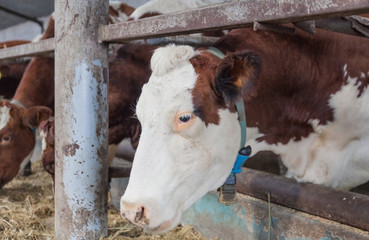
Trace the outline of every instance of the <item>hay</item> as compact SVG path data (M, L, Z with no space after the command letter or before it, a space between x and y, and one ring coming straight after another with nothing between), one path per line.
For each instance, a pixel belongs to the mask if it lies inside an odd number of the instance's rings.
M28 177L18 176L0 190L0 240L11 239L26 239L24 240L54 239L54 198L52 190L52 181L49 175L44 171L40 162L36 162L33 166L33 174ZM166 234L158 235L152 235L144 234L141 229L123 220L118 210L113 209L109 209L108 216L108 236L104 240L127 239L156 240L160 239L169 240L206 240L197 230L190 226L179 226Z

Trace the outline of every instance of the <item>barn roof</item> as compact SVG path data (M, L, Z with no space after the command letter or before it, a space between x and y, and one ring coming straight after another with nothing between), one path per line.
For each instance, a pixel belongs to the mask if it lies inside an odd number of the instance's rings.
M33 21L38 21L37 18L49 15L54 11L54 0L0 0L0 30L28 21L33 19ZM41 25L42 25L42 21L39 21Z

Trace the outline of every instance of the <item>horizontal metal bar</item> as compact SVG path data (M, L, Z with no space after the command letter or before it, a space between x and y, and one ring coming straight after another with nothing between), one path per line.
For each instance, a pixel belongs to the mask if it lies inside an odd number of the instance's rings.
M141 20L109 25L101 26L100 31L100 41L111 42L125 42L137 39L144 39L175 35L202 32L207 30L222 29L226 29L251 26L255 22L269 22L278 23L310 20L315 19L320 19L335 16L343 16L364 13L369 13L369 0L348 0L344 1L332 0L324 4L317 0L313 2L296 2L292 0L274 1L254 1L244 2L235 2L220 4L205 8L173 14L163 15ZM52 53L55 47L53 38L37 42L0 50L0 61L20 57L40 55L48 53ZM185 39L181 37L169 41L193 44L191 39Z
M326 187L308 183L298 183L292 179L254 170L244 168L241 174L237 175L237 192L268 201L268 194L270 194L270 201L274 203L328 219L364 230L369 232L369 216L365 210L369 208L369 196L346 191L341 191Z
M245 2L231 2L223 4L219 4L209 7L183 12L157 16L140 20L110 25L102 26L99 28L100 40L106 42L122 42L136 39L140 39L182 34L186 34L209 30L222 29L227 29L252 26L253 22L268 22L279 23L310 20L330 17L351 15L365 13L369 12L369 0L335 0L323 1L319 0L309 1L282 0L278 1L261 1L254 0Z
M10 59L22 57L32 56L39 55L48 54L53 52L55 47L54 40L54 38L49 38L51 39L41 40L37 42L11 47L3 49L0 49L0 60Z
M131 44L142 44L159 45L163 45L171 43L178 44L186 44L194 46L201 46L210 45L214 44L218 39L219 41L219 37L198 36L186 35L177 35L179 36L174 36L158 38L146 39L135 40L128 42Z

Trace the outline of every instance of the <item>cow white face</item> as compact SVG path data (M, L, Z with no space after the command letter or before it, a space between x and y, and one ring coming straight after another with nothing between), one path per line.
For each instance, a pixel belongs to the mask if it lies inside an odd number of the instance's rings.
M214 80L215 70L209 76L201 75L208 66L200 63L207 62L214 67L218 65L221 60L209 53L197 53L189 46L168 46L155 51L151 63L153 73L149 81L143 88L142 93L137 104L137 115L142 127L142 131L139 144L135 156L127 190L121 200L121 213L125 218L142 227L149 232L163 232L176 226L180 220L183 211L209 191L214 190L222 185L232 169L239 147L241 134L238 120L238 116L233 107L228 108L219 93L215 93L209 86L209 79Z

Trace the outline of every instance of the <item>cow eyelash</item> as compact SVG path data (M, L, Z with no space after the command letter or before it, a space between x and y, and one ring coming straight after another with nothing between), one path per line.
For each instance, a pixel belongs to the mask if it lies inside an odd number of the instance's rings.
M192 119L193 118L192 114L188 113L184 113L186 114L181 115L178 117L179 123L186 123Z
M188 128L193 124L195 119L195 115L191 111L187 111L185 112L181 112L176 115L174 119L174 126L176 130L177 131L181 131L184 129Z

